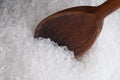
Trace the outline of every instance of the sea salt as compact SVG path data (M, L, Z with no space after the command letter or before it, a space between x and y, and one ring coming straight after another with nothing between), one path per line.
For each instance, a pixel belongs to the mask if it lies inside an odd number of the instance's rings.
M33 34L34 36L34 31L38 23L43 19L49 15L63 9L75 6L84 5L88 5L95 6L99 5L105 1L105 0L96 1L94 0L85 1L85 0L52 0L0 0L0 80L118 80L120 79L119 74L120 76L120 62L119 64L120 58L120 36L119 38L120 32L120 22L119 24L120 18L120 12L119 10L114 13L106 18L104 24L104 26L100 35L95 43L92 47L80 60L76 60L74 57L73 52L68 50L67 47L63 46L59 46L54 42L49 39L50 38L46 39L40 37L39 39L34 39Z

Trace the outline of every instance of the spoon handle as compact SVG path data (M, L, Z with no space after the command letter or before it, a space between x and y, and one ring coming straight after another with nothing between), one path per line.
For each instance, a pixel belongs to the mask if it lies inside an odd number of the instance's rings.
M101 5L97 7L96 16L97 17L100 19L103 19L110 14L119 8L120 8L120 0L107 0L106 2Z

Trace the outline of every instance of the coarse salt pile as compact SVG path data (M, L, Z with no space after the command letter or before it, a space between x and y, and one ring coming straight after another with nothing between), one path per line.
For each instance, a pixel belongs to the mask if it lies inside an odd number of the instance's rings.
M74 57L73 52L68 50L67 47L63 46L59 46L55 43L49 39L42 39L44 38L34 39L33 37L34 31L38 23L43 19L49 15L57 11L65 9L69 7L71 7L81 5L88 5L93 6L98 5L104 2L104 0L97 1L93 0L86 1L86 0L52 0L0 0L0 80L120 80L120 62L119 64L120 58L120 36L119 38L120 32L120 22L119 24L120 18L120 12L119 10L114 13L106 18L104 26L102 31L99 37L95 43L89 51L79 60L74 59Z

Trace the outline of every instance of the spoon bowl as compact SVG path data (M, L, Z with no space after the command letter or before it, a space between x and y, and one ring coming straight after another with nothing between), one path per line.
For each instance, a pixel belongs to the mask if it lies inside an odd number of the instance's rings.
M67 46L69 50L75 51L74 52L74 54L76 58L80 57L90 48L97 38L100 33L103 26L104 18L109 14L115 10L118 9L118 5L112 7L111 10L107 10L113 5L116 4L118 0L112 1L114 0L108 0L108 1L101 5L97 7L83 6L79 7L75 7L64 10L56 13L50 16L49 16L42 21L40 22L35 31L34 37L37 38L42 37L46 38L50 38L61 46ZM104 11L105 10L107 11Z

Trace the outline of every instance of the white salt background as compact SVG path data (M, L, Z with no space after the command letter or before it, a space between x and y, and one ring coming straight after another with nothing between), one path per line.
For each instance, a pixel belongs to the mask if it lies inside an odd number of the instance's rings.
M119 64L120 58L120 22L119 24L120 18L120 10L118 10L106 18L105 21L104 26L100 35L95 43L89 51L79 60L74 59L73 53L69 51L68 51L66 47L60 47L49 39L42 39L44 38L34 39L33 37L34 31L38 23L43 19L49 15L56 12L70 7L77 6L87 5L91 6L95 6L99 5L105 1L103 0L0 0L0 80L120 80L120 62Z

